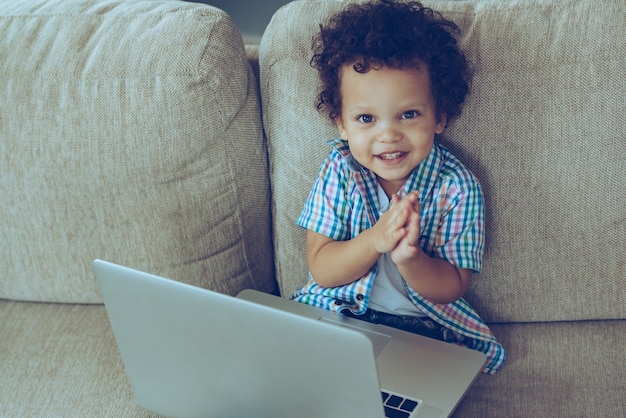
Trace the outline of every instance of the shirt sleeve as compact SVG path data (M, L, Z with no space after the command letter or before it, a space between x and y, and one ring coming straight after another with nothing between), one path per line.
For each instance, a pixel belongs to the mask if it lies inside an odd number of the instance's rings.
M445 195L444 199L445 203L442 213L433 250L435 256L446 260L457 267L469 269L479 272L482 268L482 261L484 249L484 210L483 197L480 185L472 174L460 181L451 181L442 190Z
M305 203L304 208L296 223L303 228L316 232L335 240L346 240L350 238L349 224L348 219L350 211L347 195L347 182L349 174L342 164L342 156L334 149L323 162L314 185Z

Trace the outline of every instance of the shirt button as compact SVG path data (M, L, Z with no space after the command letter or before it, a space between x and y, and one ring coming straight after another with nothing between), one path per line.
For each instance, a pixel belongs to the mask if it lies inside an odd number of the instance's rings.
M359 301L363 301L365 298L366 297L362 294L358 294L356 297L357 300Z

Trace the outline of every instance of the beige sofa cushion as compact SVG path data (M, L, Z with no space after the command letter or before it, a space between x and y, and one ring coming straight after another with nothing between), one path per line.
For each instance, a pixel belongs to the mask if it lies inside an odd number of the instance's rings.
M626 352L623 348L626 340L626 321L587 321L540 323L495 324L490 327L507 350L507 362L501 373L494 375L479 375L454 414L452 418L541 418L564 418L621 417L626 409L626 371L620 365L626 364Z
M463 30L462 45L477 69L472 92L462 116L445 131L442 140L475 172L485 189L487 220L487 245L483 271L476 276L467 297L487 321L543 321L626 317L625 281L626 216L624 170L626 166L624 108L626 39L625 2L610 0L522 0L506 2L499 0L478 0L465 2L427 2L458 23ZM329 150L324 141L337 136L336 129L315 111L317 84L315 71L309 66L311 38L328 15L341 9L344 3L333 1L297 1L280 10L274 17L260 44L260 65L264 120L271 160L277 277L284 295L289 295L306 281L303 231L294 225L322 161Z
M0 417L156 417L138 406L126 374L104 306L93 305L34 303L0 301L0 316L3 320L0 324L0 355L3 360L0 365Z
M109 0L21 2L0 1L0 257L0 298L64 302L101 302L91 267L92 259L101 258L230 294L249 287L270 291L273 287L267 168L256 85L239 33L225 13L205 5L175 1L137 1Z

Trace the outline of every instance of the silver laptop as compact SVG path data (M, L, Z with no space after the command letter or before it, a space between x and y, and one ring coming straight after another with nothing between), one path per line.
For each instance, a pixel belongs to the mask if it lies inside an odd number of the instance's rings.
M235 298L96 259L93 266L127 374L139 406L163 416L184 417L322 418L327 417L445 417L450 415L487 361L482 353L388 327L376 325L278 297L251 290L244 291Z

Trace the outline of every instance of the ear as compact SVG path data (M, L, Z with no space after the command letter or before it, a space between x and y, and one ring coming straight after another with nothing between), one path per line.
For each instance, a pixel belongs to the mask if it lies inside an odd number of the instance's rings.
M345 126L343 122L343 120L341 116L337 116L335 119L335 123L339 131L340 135L342 139L347 141L348 139L347 130L346 132Z
M443 112L439 117L436 124L435 129L435 133L437 134L441 134L444 130L446 125L447 119L447 115Z

